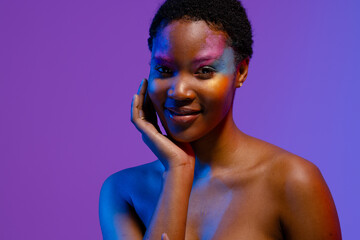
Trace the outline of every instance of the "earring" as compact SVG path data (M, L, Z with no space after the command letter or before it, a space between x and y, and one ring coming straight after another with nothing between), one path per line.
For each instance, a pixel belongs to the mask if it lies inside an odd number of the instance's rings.
M240 82L240 88L243 84L243 82Z

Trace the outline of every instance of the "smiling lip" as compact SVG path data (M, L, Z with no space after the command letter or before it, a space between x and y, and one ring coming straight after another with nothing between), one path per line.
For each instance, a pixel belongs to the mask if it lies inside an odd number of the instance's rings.
M188 124L192 122L198 118L201 112L201 110L194 109L181 107L166 107L165 110L170 119L174 122L178 124Z

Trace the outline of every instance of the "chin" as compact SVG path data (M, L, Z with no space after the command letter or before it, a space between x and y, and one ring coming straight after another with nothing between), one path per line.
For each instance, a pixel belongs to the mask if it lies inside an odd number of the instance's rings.
M172 134L170 135L172 139L176 140L177 142L190 143L195 141L199 139L199 137L196 137L183 134Z
M204 136L205 135L198 132L199 131L194 131L194 129L188 129L180 131L172 131L165 127L167 135L169 136L173 139L178 142L189 143L193 142L198 140ZM199 130L201 129L196 129Z
M199 124L196 120L193 124L175 125L170 122L167 122L165 119L163 120L160 118L161 123L167 135L168 136L178 142L189 143L194 142L202 138L209 133L206 128L203 124Z

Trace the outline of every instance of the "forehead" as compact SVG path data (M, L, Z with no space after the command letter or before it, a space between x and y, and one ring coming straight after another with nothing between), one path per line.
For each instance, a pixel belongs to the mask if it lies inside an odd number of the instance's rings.
M227 46L227 37L224 32L211 29L205 21L198 21L178 20L170 23L160 30L154 41L152 52L152 56L165 55L169 57L191 57L189 58L211 55L221 55Z

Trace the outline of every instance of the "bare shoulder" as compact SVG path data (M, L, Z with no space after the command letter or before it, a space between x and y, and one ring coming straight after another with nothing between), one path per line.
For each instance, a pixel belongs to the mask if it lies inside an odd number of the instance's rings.
M148 179L153 179L160 175L161 175L161 166L159 160L151 163L123 170L113 174L106 179L101 188L99 203L99 215L100 223L104 239L108 240L113 239L142 239L145 230L144 221L136 210L134 202L142 197L135 194L143 192L144 189L148 189L152 182Z
M341 239L341 234L339 221L334 202L329 189L320 171L317 166L311 162L301 157L269 144L268 146L270 158L266 162L266 175L269 183L278 200L279 212L279 217L285 233L288 239Z
M318 167L310 161L303 158L294 154L278 148L276 148L273 156L269 162L268 166L269 166L268 170L274 178L274 181L284 190L292 191L295 190L308 189L309 186L313 186L320 183L324 184L325 183L321 173Z
M104 182L102 186L101 193L100 195L108 195L111 191L113 200L120 197L126 200L131 204L131 197L130 199L131 192L137 189L145 187L144 185L149 184L149 179L153 179L154 177L161 176L162 171L163 171L161 163L159 160L153 162L125 169L117 172L109 176ZM115 197L114 195L118 195Z
M299 196L303 197L307 194L308 195L321 192L328 194L330 194L326 183L318 167L310 161L276 146L269 143L264 143L267 154L264 159L264 163L267 181L279 195L284 200L289 200L291 196Z
M253 159L257 159L255 162L257 167L261 170L261 175L266 177L269 184L274 184L280 187L286 184L296 185L298 184L303 185L312 184L314 179L322 179L319 169L311 162L286 150L265 141L253 137L249 137L249 149L248 155L254 156Z

